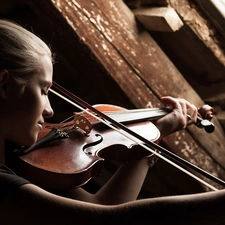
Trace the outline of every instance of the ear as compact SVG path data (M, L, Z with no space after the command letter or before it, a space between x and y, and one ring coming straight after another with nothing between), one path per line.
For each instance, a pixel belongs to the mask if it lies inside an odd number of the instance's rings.
M5 98L6 98L6 87L8 80L8 76L9 74L7 70L1 70L0 73L0 97Z

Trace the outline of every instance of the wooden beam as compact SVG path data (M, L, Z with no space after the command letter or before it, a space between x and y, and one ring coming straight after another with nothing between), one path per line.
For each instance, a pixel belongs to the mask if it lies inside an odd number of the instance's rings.
M140 8L133 10L134 13L136 17L142 24L146 29L156 31L169 32L173 32L178 30L183 26L183 22L182 21L179 17L178 15L173 8L165 7L151 7L146 8Z
M168 0L123 0L129 8L133 9L147 6L148 7L155 7L155 6L159 7L164 6L168 6Z
M225 38L225 5L223 0L206 0L208 1L202 0L196 0L197 3L204 12L210 19L217 29L220 31L224 38Z

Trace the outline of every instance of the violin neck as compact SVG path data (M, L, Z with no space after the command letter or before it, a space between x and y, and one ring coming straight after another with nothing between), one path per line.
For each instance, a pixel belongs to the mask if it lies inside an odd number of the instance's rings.
M105 114L110 117L114 120L118 122L124 123L135 122L146 121L146 119L149 120L155 120L164 116L170 112L171 112L171 109L167 108L145 108L147 109L142 109L124 110L112 112L106 112Z

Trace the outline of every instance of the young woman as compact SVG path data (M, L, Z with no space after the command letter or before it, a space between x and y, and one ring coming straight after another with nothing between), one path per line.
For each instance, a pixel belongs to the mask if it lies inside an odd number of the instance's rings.
M81 188L68 191L65 197L51 193L31 183L27 180L18 176L5 165L5 155L8 150L5 145L6 141L10 141L22 146L31 146L37 139L38 133L42 128L45 118L51 117L53 113L48 97L48 92L52 84L53 62L51 51L38 37L19 26L11 22L0 20L0 147L0 224L5 225L24 224L22 225L79 224L161 224L169 223L178 224L214 224L225 221L223 210L225 199L225 192L221 191L196 195L137 200L136 199L141 188L149 167L149 159L137 160L123 164L109 181L94 195L87 192ZM178 99L170 97L164 97L161 102L171 105L174 111L155 122L161 133L162 137L178 130L182 129L196 121L197 108L183 99ZM191 116L192 120L187 120L187 114Z

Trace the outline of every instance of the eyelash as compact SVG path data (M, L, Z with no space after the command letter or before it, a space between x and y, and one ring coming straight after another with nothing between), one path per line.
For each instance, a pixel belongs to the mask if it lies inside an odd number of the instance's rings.
M44 90L42 90L42 94L47 95L48 95L48 91Z

